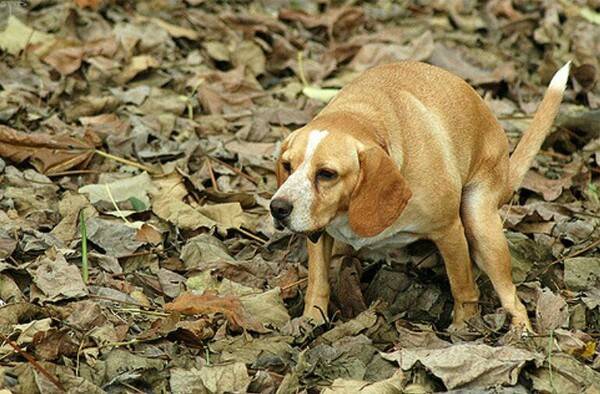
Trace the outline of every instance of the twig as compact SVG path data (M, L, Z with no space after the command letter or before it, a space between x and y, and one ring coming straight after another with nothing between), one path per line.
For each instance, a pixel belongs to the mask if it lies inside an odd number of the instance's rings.
M243 234L259 242L263 245L267 243L268 241L265 240L250 232L246 230L241 227L235 229L237 230Z
M83 346L85 345L86 340L89 335L94 329L95 328L93 328L82 334L81 342L80 342L77 353L76 357L76 361L75 376L79 377L80 375L80 371L79 373L80 367L80 357L83 350Z
M207 168L210 176L211 182L212 185L215 190L215 191L219 192L220 191L214 173L210 159L206 161L207 165Z
M421 264L427 260L430 256L434 255L437 251L437 249L435 249L431 251L419 260L414 266L415 269L420 267Z
M116 210L120 218L125 221L126 224L131 225L131 224L128 220L124 215L118 206L111 192L108 182L105 186L108 196L112 204Z
M156 253L156 250L148 250L144 251L141 251L119 256L118 258L121 259L126 258L143 256L152 254Z
M214 157L207 155L208 158L222 165L232 171L248 180L256 185L259 183L255 178L243 172L239 169Z
M296 281L289 284L280 288L282 292L287 290L298 285L300 285L308 281L308 278L303 278L301 279Z
M118 162L132 166L146 171L151 174L155 174L158 172L157 171L149 167L137 162L119 157L100 150L95 149L94 152L95 153L106 158L108 158Z
M104 300L113 302L128 305L132 305L141 308L146 308L152 310L158 311L162 311L162 309L151 306L148 306L133 302L121 300L105 296L95 295L96 294L91 294L87 296L89 297Z
M35 358L26 352L21 349L19 345L2 334L0 332L0 339L6 342L18 353L28 361L32 366L35 369L43 375L55 385L59 389L64 392L66 392L65 388L61 383L56 376L53 375L48 371L40 364L39 364Z
M141 342L141 341L136 338L133 339L128 341L125 341L113 342L100 345L99 348L112 347L118 347L132 345Z
M70 170L68 171L64 171L46 175L49 177L68 176L74 175L91 174L98 174L102 172L95 170Z
M544 150L540 150L540 154L551 157L556 158L562 160L566 160L571 158L570 156L550 151Z
M120 308L119 311L123 312L127 312L144 314L153 316L166 317L170 316L170 314L165 312L161 312L152 310L145 310L137 308Z
M131 390L136 393L141 394L145 394L145 392L141 390L140 390L133 386L125 382L121 381L118 382L118 383L127 388Z
M514 203L514 195L513 198L511 198L508 208L506 211L506 213L502 219L502 225L504 228L504 225L508 217L510 210L512 207Z
M579 255L600 245L600 238L599 238L591 244L584 248L567 256L560 257L556 259L545 267L544 268L538 275L540 275L544 273L552 266L566 259L575 257Z
M306 79L304 74L303 59L303 53L300 51L298 51L297 56L297 58L299 73L300 78L304 87L308 86L308 83Z

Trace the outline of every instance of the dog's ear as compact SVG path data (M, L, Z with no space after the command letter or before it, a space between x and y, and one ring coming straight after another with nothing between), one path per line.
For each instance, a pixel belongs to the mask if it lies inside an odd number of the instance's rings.
M351 195L348 212L350 228L358 235L364 237L371 237L380 233L395 222L402 212L409 200L412 194L404 178L391 158L379 147L373 147L359 153L360 172L357 184Z

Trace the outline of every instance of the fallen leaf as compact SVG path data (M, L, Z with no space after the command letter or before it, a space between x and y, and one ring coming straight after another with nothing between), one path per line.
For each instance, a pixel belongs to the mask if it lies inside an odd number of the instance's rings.
M377 314L372 310L366 310L354 318L337 326L320 336L317 340L317 342L323 342L331 344L344 337L357 335L364 330L373 327L377 321Z
M90 184L79 188L78 193L86 195L93 205L100 201L105 201L110 203L115 202L122 202L134 198L143 205L142 211L150 207L150 200L148 195L156 191L156 189L150 177L146 172L142 172L141 174L131 177L121 179L111 182L103 184Z
M406 384L406 376L401 371L397 371L391 378L376 382L371 382L338 378L334 380L330 387L326 387L322 392L324 394L389 394L400 394L405 392L404 387Z
M572 177L567 176L559 179L549 179L534 171L528 171L525 176L521 185L522 188L534 191L542 195L545 201L554 201L561 195L564 189L569 188L572 184Z
M551 358L550 362L546 362L543 367L537 369L535 372L528 374L532 380L534 390L541 392L574 393L580 393L587 392L592 393L597 392L600 388L600 373L581 363L574 358L565 354L558 353L554 353Z
M235 67L245 66L256 76L263 74L265 72L266 60L264 53L260 46L251 41L246 40L239 43L231 53L231 60Z
M96 9L102 4L104 0L74 0L75 3L78 7L83 8L89 8Z
M433 38L430 31L427 31L407 45L393 44L382 42L368 43L362 46L349 64L352 69L356 71L361 72L378 65L387 64L399 61L408 60L424 61L430 57L433 52L434 44Z
M197 393L205 393L222 394L234 392L245 392L251 380L245 364L239 362L225 365L205 366L198 370L194 368L187 370L176 368L171 371L170 386L173 393L178 394L183 394L192 392Z
M298 21L308 28L325 27L330 38L345 39L354 28L362 24L364 16L364 12L362 8L358 7L347 7L331 8L323 13L312 15L302 11L287 9L283 9L279 11L279 19L286 20Z
M173 223L183 229L195 230L202 227L211 228L215 226L216 222L199 212L189 205L182 201L187 194L183 180L179 175L176 174L156 182L159 190L153 194L152 203L153 212L159 217Z
M213 351L219 354L220 362L242 362L255 368L265 368L280 371L293 364L293 357L298 353L291 345L291 337L285 336L270 335L266 337L255 338L244 336L228 337L213 343Z
M18 18L13 15L10 15L5 28L0 34L0 48L8 53L12 55L16 55L29 46L36 48L36 47L51 46L54 41L53 35L47 34L33 29L22 23Z
M555 294L550 290L546 288L542 290L538 290L539 294L536 307L536 325L537 331L541 334L548 334L554 330L568 324L569 318L569 311L566 301L559 295Z
M36 262L32 268L27 268L36 287L35 292L32 288L31 297L32 301L37 299L43 302L54 302L65 299L69 299L81 297L89 294L83 281L78 267L67 262L62 254L58 254L53 257L41 256Z
M237 229L243 226L247 228L252 227L240 204L236 202L232 203L228 203L208 205L204 205L197 208L197 211L215 222L217 228L223 233L230 229Z
M137 229L127 225L120 220L108 220L95 217L97 218L90 218L86 220L87 238L95 244L101 247L108 254L115 257L120 257L132 254L144 243L137 238Z
M567 288L577 291L586 290L594 288L600 280L600 258L594 257L573 257L564 260L565 273L564 274L564 281Z
M15 325L14 327L14 331L20 333L16 340L17 343L21 345L28 344L33 342L35 336L39 333L43 334L51 330L51 326L52 320L49 318L38 320L34 320L28 323Z
M15 249L17 245L17 241L14 236L9 233L8 229L0 228L0 259L5 259L12 254Z
M315 375L316 379L311 379L313 383L320 383L332 380L336 377L356 380L360 380L364 379L370 363L378 353L371 340L362 333L356 336L346 337L342 338L331 345L325 344L320 344L308 350L305 355L306 361L310 366L311 372Z
M76 47L67 47L58 49L51 51L48 55L43 58L44 62L49 63L52 67L63 75L68 75L78 70L81 66L85 52L83 48L74 46Z
M395 324L399 334L398 345L406 349L416 349L420 348L433 349L439 349L451 346L451 343L439 338L431 327L423 324L411 323L401 320L397 320Z
M276 328L280 328L288 322L290 321L290 317L281 297L280 289L276 288L262 293L241 296L240 300L244 308L248 313L251 316L262 323Z
M138 74L151 68L155 68L159 66L159 62L153 57L149 55L139 55L131 58L130 62L123 70L119 75L115 77L117 84L124 84L134 78Z
M42 133L36 133L28 134L0 125L0 156L17 163L28 161L40 172L47 175L51 175L71 169L85 167L90 161L99 142L95 135L88 133L82 138L76 138L66 135L58 135L54 136Z
M434 375L442 380L447 389L464 388L479 388L492 387L498 385L515 385L521 370L527 361L539 360L540 356L529 351L510 346L492 347L487 345L466 343L468 344L458 344L439 349L404 349L391 353L381 354L386 360L397 361L403 370L410 370L418 361Z
M59 203L59 212L62 218L60 222L52 229L51 234L55 236L63 242L69 242L75 238L80 234L79 221L81 212L83 209L84 217L88 218L96 214L95 210L89 204L89 203L85 197L68 191L63 197Z
M440 43L435 43L429 62L434 65L441 67L467 80L476 85L490 83L498 82L502 80L502 76L496 76L493 72L474 65L464 58L461 52L462 47L456 48L450 47Z
M236 261L229 254L224 244L219 240L213 236L208 234L201 234L189 239L183 247L181 253L181 258L184 262L187 269L203 269L209 266L211 263L221 261Z
M181 294L172 302L165 305L166 310L189 315L200 314L223 313L234 329L238 330L242 328L261 333L267 332L263 325L245 310L239 298L231 295L221 296L209 293L198 295L186 292Z
M143 243L149 243L155 245L161 244L163 238L161 232L151 225L143 223L136 233L136 240L137 240Z
M198 40L199 36L198 32L187 28L169 23L161 19L157 18L151 18L150 21L168 32L172 37L181 38L181 37L186 38L190 40Z

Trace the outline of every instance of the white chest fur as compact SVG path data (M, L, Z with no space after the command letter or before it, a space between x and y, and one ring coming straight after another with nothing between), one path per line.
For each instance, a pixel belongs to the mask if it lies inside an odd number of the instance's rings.
M389 255L391 252L401 248L421 238L412 228L403 228L403 226L393 225L376 236L372 237L361 237L353 232L349 224L347 214L336 217L326 228L326 232L336 240L343 243L350 245L356 250L365 250L375 252L376 255Z

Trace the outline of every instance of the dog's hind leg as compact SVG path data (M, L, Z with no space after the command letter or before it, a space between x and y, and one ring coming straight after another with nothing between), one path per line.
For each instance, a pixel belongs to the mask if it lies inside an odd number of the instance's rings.
M512 281L511 266L511 259L500 216L497 209L498 203L497 193L483 184L479 183L465 189L462 197L461 213L472 256L475 262L488 276L498 296L503 307L512 317L513 326L526 329L531 331L531 326L524 306L517 296L516 287Z

